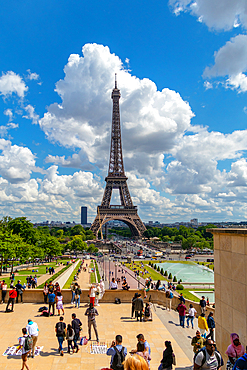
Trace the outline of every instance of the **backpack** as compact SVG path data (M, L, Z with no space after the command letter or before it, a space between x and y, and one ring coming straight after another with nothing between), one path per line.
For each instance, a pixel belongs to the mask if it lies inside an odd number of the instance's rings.
M202 352L203 352L203 357L202 362L200 368L202 368L202 367L206 361L206 348L205 346L201 348L194 356L193 362L195 363L196 358L199 353ZM216 368L218 368L224 365L223 360L220 355L218 351L216 349L215 352L214 352L218 363L218 367Z
M43 306L39 308L38 312L43 312L45 310L49 311L47 310L49 309L45 306Z
M119 298L115 298L115 304L121 304L121 300Z
M173 298L173 294L170 290L170 293L169 298L172 299Z
M65 335L65 332L63 322L59 322L57 326L57 336L61 336L61 337Z
M118 351L118 350L115 345L114 347L115 351L116 352L113 358L112 364L111 367L114 370L122 370L124 369L123 362L125 359L124 351L125 347L122 347L121 351Z
M24 347L25 351L28 351L32 349L33 344L33 340L31 336L27 336L26 338L25 336L25 340Z
M40 316L45 316L46 317L53 316L53 313L50 312L50 316L48 310L44 310L44 312L43 310Z
M148 307L145 307L144 316L149 317L150 316L150 312Z

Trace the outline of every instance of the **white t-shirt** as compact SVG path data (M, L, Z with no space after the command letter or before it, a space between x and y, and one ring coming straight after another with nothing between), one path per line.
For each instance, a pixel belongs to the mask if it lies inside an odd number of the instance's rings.
M216 370L218 367L218 363L217 358L215 354L215 352L211 357L208 353L206 349L206 360L202 367L200 368L207 370ZM195 362L198 366L201 366L204 355L202 351L201 352L200 351L196 357ZM219 355L220 357L220 354Z
M28 336L26 335L24 336L19 339L19 344L23 347L21 348L22 354L24 354L30 351L31 350L25 350L25 338Z
M34 336L38 336L38 327L37 323L34 322L30 325L29 323L26 327L27 331L29 334L29 335Z
M91 297L95 297L95 294L97 289L93 287L92 289L91 287L90 296Z
M193 316L194 317L196 312L195 308L190 308L188 314L189 316Z

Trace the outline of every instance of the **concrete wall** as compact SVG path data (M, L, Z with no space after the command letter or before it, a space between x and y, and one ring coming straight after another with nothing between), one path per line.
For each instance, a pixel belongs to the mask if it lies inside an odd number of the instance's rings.
M247 343L247 306L246 302L247 296L247 229L208 229L214 234L214 260L215 292L216 310L215 314L216 322L216 338L217 346L223 355L230 343L230 333L235 332L239 334L241 343L245 346Z

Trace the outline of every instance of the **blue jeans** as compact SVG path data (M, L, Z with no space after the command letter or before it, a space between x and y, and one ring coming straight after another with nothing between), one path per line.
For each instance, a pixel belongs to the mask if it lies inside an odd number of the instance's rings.
M74 344L74 346L77 350L78 349L77 340L78 340L80 335L78 334L80 333L75 333L73 340Z
M184 327L185 325L185 316L180 316L179 314L180 326Z
M193 327L193 323L194 317L188 317L187 320L187 326L189 326L189 321L191 321L191 324L193 330L194 325Z
M59 345L59 350L62 351L63 351L62 344L64 340L64 337L63 336L59 336L57 337Z
M72 295L71 304L73 304L75 300L75 292L72 291Z
M80 295L78 299L75 299L75 308L77 305L79 309L80 306Z

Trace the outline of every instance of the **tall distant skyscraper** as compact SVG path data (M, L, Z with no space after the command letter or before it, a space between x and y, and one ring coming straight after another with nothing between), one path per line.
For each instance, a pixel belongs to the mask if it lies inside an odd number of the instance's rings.
M81 208L81 223L82 225L87 224L87 207L83 206Z

